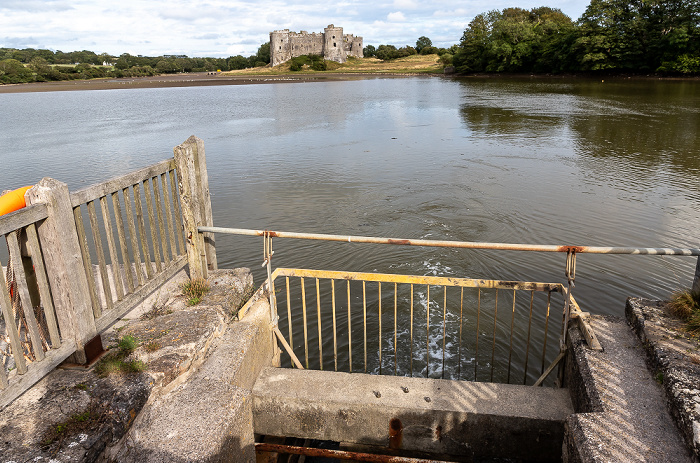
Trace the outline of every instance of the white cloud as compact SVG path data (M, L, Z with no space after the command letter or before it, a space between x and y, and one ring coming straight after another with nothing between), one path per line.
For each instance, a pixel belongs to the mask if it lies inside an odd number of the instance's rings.
M418 2L414 0L394 0L393 5L394 8L401 9L417 9L419 6Z
M406 21L406 19L403 13L399 11L395 12L392 12L387 15L387 20L391 22L402 22Z
M343 27L346 32L364 37L365 44L394 44L398 46L414 43L419 36L429 36L436 46L448 46L459 41L464 29L475 15L491 10L513 6L512 0L434 0L429 3L416 0L394 0L383 2L364 0L341 0L340 4L313 0L271 0L263 6L251 0L118 0L0 0L0 47L24 48L29 47L68 51L85 49L117 55L127 53L154 56L181 52L191 56L226 56L241 54L245 56L255 53L260 45L269 40L269 31L286 28L296 31L320 32L330 23ZM556 5L575 20L583 13L590 0L563 0ZM524 8L540 6L542 0L521 0L519 5Z

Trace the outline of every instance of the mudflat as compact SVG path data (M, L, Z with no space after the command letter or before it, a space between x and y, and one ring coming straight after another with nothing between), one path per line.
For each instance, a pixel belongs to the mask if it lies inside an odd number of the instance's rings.
M114 78L49 82L42 82L0 85L0 93L50 92L55 91L96 90L135 88L154 88L204 86L280 83L288 82L295 83L327 81L341 81L377 78L400 77L396 75L331 74L326 73L322 74L280 75L242 75L214 74L204 72L181 74L152 76L148 77Z

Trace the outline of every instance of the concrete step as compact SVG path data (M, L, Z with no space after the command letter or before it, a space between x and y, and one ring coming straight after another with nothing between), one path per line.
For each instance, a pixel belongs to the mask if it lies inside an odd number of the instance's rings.
M577 330L570 328L570 354L567 360L567 378L577 413L567 419L564 462L675 462L680 463L693 461L665 405L664 392L646 367L643 347L630 328L621 318L597 316L591 318L591 324L603 348L603 352L590 350Z
M479 458L506 457L525 460L560 461L565 419L574 411L567 390L498 384L304 370L264 368L253 389L254 432L261 434L348 442Z

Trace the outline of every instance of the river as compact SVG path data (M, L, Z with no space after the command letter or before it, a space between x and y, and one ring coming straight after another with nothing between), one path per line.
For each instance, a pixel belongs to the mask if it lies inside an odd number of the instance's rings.
M172 148L194 133L205 142L216 226L427 239L597 246L698 247L700 220L700 82L620 79L473 78L457 79L416 77L412 78L379 78L342 82L319 82L177 88L0 94L0 188L16 188L49 176L62 180L74 190L172 156ZM564 282L564 254L460 250L275 240L275 266L555 282ZM696 259L684 257L580 255L578 261L575 295L584 311L622 316L627 296L667 298L672 291L691 284ZM257 282L263 281L261 239L218 236L217 253L221 267L248 266L254 269Z

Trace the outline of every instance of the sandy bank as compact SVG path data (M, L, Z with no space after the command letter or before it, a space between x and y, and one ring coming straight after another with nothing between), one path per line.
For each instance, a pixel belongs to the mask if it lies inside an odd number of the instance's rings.
M403 77L399 75L384 74L380 75L352 74L327 74L311 75L307 74L298 76L282 75L242 75L238 76L226 75L209 75L205 73L191 73L187 74L165 75L148 77L82 80L18 84L0 85L0 93L50 92L55 91L96 90L134 88L157 88L203 86L235 85L279 83L297 83L327 81L345 81L378 78Z

